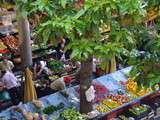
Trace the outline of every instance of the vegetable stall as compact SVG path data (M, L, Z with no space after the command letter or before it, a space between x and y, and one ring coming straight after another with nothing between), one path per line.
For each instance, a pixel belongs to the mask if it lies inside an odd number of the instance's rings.
M105 119L110 119L118 117L122 117L122 118L126 117L125 114L128 117L136 118L140 118L153 117L157 116L152 114L152 107L148 106L150 105L145 104L146 98L147 96L147 100L151 99L153 96L154 98L160 95L155 90L154 92L149 89L144 89L143 87L139 88L135 85L137 84L132 82L132 79L128 79L126 75L127 75L131 68L132 67L129 67L104 76L98 78L94 80L93 85L96 91L94 100L92 100L94 109L92 112L94 112L87 115L83 115L78 112L79 108L79 86L71 87L67 89L67 92L69 92L69 96L64 96L59 92L43 97L38 100L36 100L26 104L20 104L22 105L12 107L0 113L0 118L5 119L5 120L13 118L19 120L20 117L21 119L22 120L24 119L31 120L26 117L33 117L37 116L37 118L44 117L45 117L46 120L55 119L59 120L63 119L68 120L73 120L77 119L78 120L95 119L95 120L104 118ZM26 116L26 112L28 113Z

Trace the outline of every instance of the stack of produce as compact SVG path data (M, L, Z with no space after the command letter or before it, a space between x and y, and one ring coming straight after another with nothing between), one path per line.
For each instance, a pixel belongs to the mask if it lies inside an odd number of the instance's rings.
M151 88L147 88L147 89L143 87L138 87L136 80L135 82L134 79L130 78L129 78L126 84L126 90L133 95L136 95L137 97L146 95L148 93L152 91Z
M48 65L51 70L56 73L60 73L63 72L63 63L59 61L55 60L52 60L48 62Z
M34 113L27 111L24 109L17 107L15 108L14 109L14 113L20 113L17 115L22 115L22 118L19 117L21 116L11 116L14 118L18 120L20 119L31 120L50 120L48 115L38 113Z
M121 119L119 120L132 120L124 115L120 115L117 117Z
M53 81L59 78L60 77L56 75L53 75L49 76L49 78L52 82Z
M110 108L111 109L112 109L116 108L120 106L120 104L115 101L113 101L109 99L104 99L102 102L102 104Z
M76 110L73 108L69 108L65 110L61 113L61 117L65 120L86 120L86 118Z
M121 105L129 102L130 101L130 97L129 99L126 95L114 94L110 94L106 97L109 99L111 99L111 100L116 102Z
M3 38L2 39L2 40L5 44L6 45L10 47L11 49L16 50L18 49L20 44L18 39L15 37L11 35L9 35Z
M129 78L126 84L126 89L127 91L135 94L136 93L138 88L137 84L138 83L134 81L134 79Z
M149 114L150 107L146 105L141 105L134 107L128 110L127 115L134 118L142 118L146 116L147 116L148 112Z
M121 105L126 103L130 101L130 98L123 94L108 94L102 101L101 99L100 105L96 106L96 110L98 110L100 112L104 113L109 111L109 109L113 109L119 107Z
M110 109L106 106L102 104L96 106L96 110L97 110L102 113L105 113L109 111Z
M57 111L64 108L64 103L59 103L59 104L55 106L56 105L51 105L45 108L44 107L43 113L49 115L56 111Z

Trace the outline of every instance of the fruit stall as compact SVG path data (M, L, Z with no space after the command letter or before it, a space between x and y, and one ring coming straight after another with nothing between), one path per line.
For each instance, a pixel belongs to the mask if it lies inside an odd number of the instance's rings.
M131 68L132 67L128 67L128 68L123 69L107 75L98 78L94 80L93 81L92 86L94 87L95 91L95 95L94 100L90 101L94 103L93 107L94 109L93 113L89 113L88 115L82 115L78 112L79 108L79 86L77 86L71 87L66 89L66 92L70 94L66 95L65 95L63 91L57 92L53 94L43 97L38 100L35 100L29 103L23 104L17 105L19 106L14 106L0 113L0 118L5 120L12 119L19 120L19 118L24 119L29 120L33 118L37 120L43 117L47 120L62 119L71 120L77 118L77 120L93 119L97 120L98 119L108 119L108 120L119 117L120 118L131 117L137 120L147 116L150 117L155 117L155 113L153 113L152 107L148 104L147 100L155 99L159 95L158 91L154 91L154 92L149 89L139 88L135 82L133 82L131 78L127 78L126 74L127 75ZM157 107L154 107L155 111L159 109L158 108L160 102L150 102L148 103L153 104L157 103Z

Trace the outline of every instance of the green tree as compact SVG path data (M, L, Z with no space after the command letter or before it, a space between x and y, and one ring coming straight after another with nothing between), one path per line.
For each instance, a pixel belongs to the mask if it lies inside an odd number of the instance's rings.
M147 88L150 87L154 88L154 86L158 84L160 81L160 72L159 68L160 62L160 53L159 55L160 47L160 36L156 28L157 28L156 26L152 26L152 28L141 25L133 28L132 31L134 34L136 38L137 42L137 48L131 51L133 52L126 54L129 58L129 64L133 66L133 68L130 74L132 78L134 76L136 76L136 81L137 81L139 86L143 86Z
M44 14L41 18L40 22L35 32L40 38L43 38L43 42L46 42L51 39L56 46L57 41L56 40L56 36L67 36L70 40L70 42L66 49L73 49L71 56L72 59L79 60L81 61L81 69L80 74L81 72L80 89L80 111L83 113L89 113L92 109L92 103L87 101L85 95L86 90L90 87L92 82L91 78L92 74L92 57L95 56L99 58L104 58L109 60L118 55L125 49L131 50L135 45L135 40L131 32L122 24L124 19L128 17L132 24L133 25L139 23L145 12L142 7L142 2L138 0L84 0L86 1L78 0L79 1L73 0L24 0L26 1L21 0L17 0L18 9L20 9L23 15ZM102 39L105 37L101 35L99 28L103 26L105 24L111 27L111 30L109 34L107 34L107 39Z

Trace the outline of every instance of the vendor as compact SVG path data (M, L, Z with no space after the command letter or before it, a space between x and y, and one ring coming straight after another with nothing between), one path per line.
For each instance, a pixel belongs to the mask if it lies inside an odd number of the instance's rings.
M58 41L59 41L56 49L57 55L57 59L63 61L67 61L65 60L70 59L70 55L72 51L70 50L65 51L67 52L64 51L64 47L69 44L69 40L66 36L66 38L60 37Z
M0 69L3 70L7 70L11 72L13 71L11 70L15 67L14 66L13 62L7 59L3 59L2 63L1 61L0 64Z
M18 81L14 74L11 72L7 70L2 70L1 73L1 81L4 85L4 86L8 91L11 98L13 104L16 105L20 102L20 93Z
M65 39L64 39L61 37L57 39L59 39L58 42L59 40L57 47L56 48L56 52L57 52L56 56L58 60L62 59L62 57L64 53L64 51Z
M43 73L48 75L52 74L48 67L47 68L47 64L46 61L40 60L42 61L37 61L39 62L35 63L34 68L34 77L37 78L42 74L43 74Z

